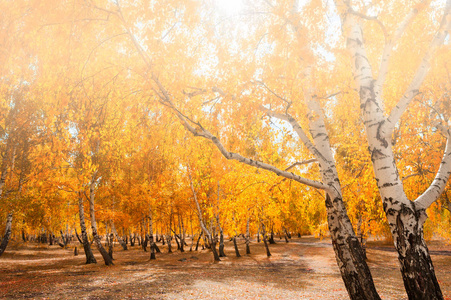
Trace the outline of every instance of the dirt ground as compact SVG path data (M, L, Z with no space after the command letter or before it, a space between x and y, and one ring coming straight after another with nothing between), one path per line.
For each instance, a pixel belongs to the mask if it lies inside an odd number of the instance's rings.
M225 250L227 255L221 262L214 263L212 256L207 250L168 254L166 246L159 245L162 251L155 260L149 261L150 252L144 252L138 246L124 252L120 247L115 247L114 258L115 265L108 267L103 264L101 256L95 253L98 264L85 265L85 258L82 251L78 256L73 256L73 248L63 249L58 246L41 245L32 243L22 244L12 243L0 259L0 299L323 299L348 299L347 293L341 279L329 240L320 240L310 237L294 238L288 244L281 240L270 247L273 256L267 259L263 243L251 243L251 255L244 255L244 244L241 240L239 245L242 257L236 259L232 242L227 242ZM371 241L368 245L368 262L372 272L377 289L383 299L407 299L392 244ZM429 243L436 272L446 299L451 299L451 247L439 242Z

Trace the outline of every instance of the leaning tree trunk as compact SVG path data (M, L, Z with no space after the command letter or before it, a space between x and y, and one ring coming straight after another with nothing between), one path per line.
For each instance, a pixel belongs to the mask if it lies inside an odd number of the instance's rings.
M199 251L198 250L199 243L203 234L203 233L202 229L201 232L199 234L196 244L195 251Z
M142 245L141 245L144 251L147 252L148 239L148 234L146 233L144 238L142 238L143 240Z
M271 255L269 248L269 247L266 234L265 226L262 222L261 227L261 232L265 247L266 251L267 257L270 257Z
M214 261L220 261L220 258L216 250L216 240L212 235L205 225L202 218L202 212L197 198L197 194L195 190L192 182L191 175L188 173L190 181L190 185L193 195L194 200L196 205L198 217L201 228L204 233L204 235L208 240L210 244L210 248L212 251L214 257Z
M98 250L101 254L104 260L106 266L107 265L114 265L112 258L110 257L108 253L102 245L101 240L98 234L95 216L94 197L95 197L94 188L94 180L93 180L90 186L90 198L89 196L90 212L91 226L93 238L94 241Z
M13 213L9 213L7 216L7 220L5 230L4 237L3 235L2 241L0 245L0 256L3 254L6 249L10 239L12 230L11 231L12 225Z
M123 250L127 250L127 245L123 240L118 234L116 230L114 222L112 220L111 225L112 231L114 234L114 235L120 244L122 246Z
M236 240L236 234L233 238L233 242L235 251L236 257L241 257L241 255L240 255Z
M172 235L170 231L169 231L166 238L167 241L168 253L172 253Z
M113 243L114 241L114 237L113 233L108 234L107 232L106 235L106 239L108 247L108 255L112 258L110 259L114 260L113 255L114 247Z
M81 232L81 239L79 238L77 233L77 239L78 237L81 244L82 242L86 258L86 264L97 263L97 262L94 256L87 236L87 232L85 222L83 203L83 198L81 193L79 193L78 198L79 215Z
M220 261L220 258L217 251L216 250L216 245L217 243L215 239L213 240L215 241L212 241L210 248L212 251L214 257L214 261Z
M284 235L286 243L290 242L289 241L290 238L291 240L291 235L285 227L283 228L284 234Z
M60 230L61 237L63 244L63 248L66 248L69 241L68 238L67 233L66 236L64 235L62 230ZM54 236L53 234L50 235Z
M426 217L424 211L415 209L414 203L410 202L411 205L401 205L400 211L388 211L392 214L389 219L395 219L396 224L390 223L390 227L394 230L393 235L396 249L398 252L398 259L401 265L401 271L406 291L408 295L409 299L444 299L440 287L435 274L431 258L427 247L423 237L423 224Z
M180 247L179 238L178 240L178 236L174 231L174 238L176 242L177 246L177 250L178 250L182 249Z

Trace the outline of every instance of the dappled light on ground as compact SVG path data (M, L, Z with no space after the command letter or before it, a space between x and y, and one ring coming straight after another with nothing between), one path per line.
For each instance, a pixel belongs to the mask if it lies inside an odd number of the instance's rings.
M157 255L157 260L149 261L149 253L136 246L124 252L118 245L114 249L115 265L107 267L101 263L87 265L82 251L79 256L73 256L73 247L64 250L58 246L39 245L31 243L13 245L0 260L0 299L7 299L349 299L337 267L332 248L329 240L319 240L308 236L300 239L294 237L289 244L281 241L271 246L272 256L267 259L263 244L255 241L251 244L252 255L244 255L240 258L235 257L232 242L226 241L226 257L214 264L212 254L208 250L167 253L165 246L160 246L163 253ZM402 299L406 298L393 246L386 243L374 242L369 244L368 255L368 262L373 273L376 286L383 299ZM446 299L451 298L451 248L441 243L432 243L431 250L435 261L437 275L439 279ZM244 249L244 242L240 240L239 248ZM96 257L100 261L100 255L96 253Z

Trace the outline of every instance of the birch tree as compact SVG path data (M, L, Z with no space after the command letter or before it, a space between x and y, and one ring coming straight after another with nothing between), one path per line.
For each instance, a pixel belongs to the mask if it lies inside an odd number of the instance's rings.
M396 126L409 105L420 92L420 88L430 68L432 59L437 50L443 43L451 27L451 1L447 0L438 29L424 55L410 83L397 103L388 113L385 108L383 92L394 50L399 43L403 33L418 13L425 7L424 2L414 6L390 36L386 36L386 42L380 57L381 62L376 77L366 51L366 44L361 23L362 19L368 18L365 14L354 10L351 3L336 1L337 6L341 14L343 29L352 63L352 69L360 102L361 112L366 131L375 177L398 255L403 280L409 299L443 299L440 287L435 275L433 264L423 236L423 225L427 218L426 209L439 198L445 188L451 173L451 132L448 121L435 125L447 140L442 161L434 179L428 188L418 197L412 200L408 199L404 190L402 181L400 177L392 147L395 142L393 135Z

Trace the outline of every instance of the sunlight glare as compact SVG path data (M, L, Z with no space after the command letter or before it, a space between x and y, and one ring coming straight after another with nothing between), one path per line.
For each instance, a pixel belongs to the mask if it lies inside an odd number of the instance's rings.
M220 12L221 13L226 15L229 16L235 15L239 13L243 6L243 0L217 0L216 3L217 7Z

